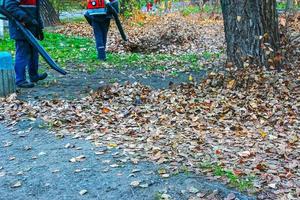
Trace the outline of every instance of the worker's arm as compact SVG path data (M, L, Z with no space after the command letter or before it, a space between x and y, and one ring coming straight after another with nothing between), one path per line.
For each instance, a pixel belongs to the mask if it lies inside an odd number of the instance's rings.
M38 24L37 20L31 18L25 11L20 8L20 0L7 0L5 3L5 7L7 11L11 13L16 19L22 23L26 24L27 25L38 25Z

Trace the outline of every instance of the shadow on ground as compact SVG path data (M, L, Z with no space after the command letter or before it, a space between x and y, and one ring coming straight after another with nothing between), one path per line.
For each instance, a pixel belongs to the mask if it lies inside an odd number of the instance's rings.
M189 76L192 75L194 81L200 81L204 77L206 73L205 71L193 72L183 72L179 73L175 76L168 76L161 73L156 73L150 72L148 73L143 70L137 70L127 69L123 70L109 69L103 69L91 74L72 71L67 75L63 76L56 74L51 74L49 78L45 81L36 85L36 87L32 89L20 90L18 96L24 100L28 100L42 98L60 98L67 99L78 98L84 96L92 90L96 90L101 87L116 82L123 83L127 81L132 82L140 82L140 83L151 87L155 89L168 88L170 84L178 84L189 81Z

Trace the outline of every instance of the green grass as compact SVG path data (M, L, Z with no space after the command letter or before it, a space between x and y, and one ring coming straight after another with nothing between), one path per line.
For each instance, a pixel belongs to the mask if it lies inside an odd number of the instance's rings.
M154 195L154 200L162 200L162 195L164 195L160 192L156 192Z
M181 11L182 15L184 16L188 16L194 14L200 13L200 11L201 11L199 6L186 6L188 7L184 7Z
M60 34L50 33L45 33L45 40L41 42L44 48L48 51L52 58L58 62L61 66L65 67L69 64L74 63L78 64L89 65L95 63L96 57L96 52L93 41L89 39L85 38L73 37L68 37ZM4 40L0 40L0 51L7 51L14 52L14 42L8 38L7 33Z
M285 10L286 8L286 2L278 2L277 5L277 9L281 10ZM298 5L293 8L295 9L300 9L300 4L298 4Z
M221 7L220 6L216 7L215 7L211 5L205 4L202 9L198 6L192 5L185 7L181 9L181 12L183 16L187 16L200 13L202 12L203 13L207 13L209 14L214 12L221 13L222 13Z
M79 1L65 0L64 1L58 0L50 0L50 1L55 9L61 11L61 12L64 11L69 11L80 10L85 9L85 4L83 4Z
M277 5L277 9L278 9L282 10L286 8L286 3L282 2L278 2Z
M250 176L246 176L248 177L235 175L233 171L225 169L221 166L208 163L201 163L199 166L200 168L205 169L211 169L215 176L226 177L228 180L230 185L240 190L241 191L245 191L250 189L253 188L253 182L255 178L256 177Z
M206 13L211 13L215 12L218 13L222 13L221 7L220 6L216 7L213 6L208 4L205 4L203 8L203 12Z
M128 68L143 69L149 71L165 71L176 77L179 71L198 71L202 69L203 65L199 64L199 59L203 58L206 60L210 60L220 56L218 53L205 52L201 55L193 54L185 54L177 56L168 54L151 54L129 53L120 54L114 53L108 53L107 58L107 62L104 63L97 60L97 55L94 40L89 38L78 37L46 32L45 35L45 40L40 42L51 56L59 65L68 70L73 69L92 73L103 67L112 67L122 69ZM7 33L4 40L0 40L0 51L9 51L13 54L15 49L14 45L14 41L9 39Z

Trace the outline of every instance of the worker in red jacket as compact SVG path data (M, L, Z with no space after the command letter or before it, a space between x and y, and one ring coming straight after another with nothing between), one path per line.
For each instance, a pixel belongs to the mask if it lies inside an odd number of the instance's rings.
M113 17L111 13L108 12L106 8L106 4L110 3L115 9L117 11L119 11L119 5L117 0L87 0L87 12L85 13L85 17L89 23L93 28L96 42L96 47L98 54L98 59L102 61L106 61L106 52L107 38L110 22L110 21Z
M146 8L147 6L147 12L153 11L152 10L152 3L151 2L147 2Z
M18 87L25 88L29 88L34 87L34 83L44 79L47 77L47 73L39 74L38 75L39 56L38 51L30 45L21 31L13 21L9 21L9 27L10 37L15 40L16 49L15 62L16 84ZM5 8L19 21L25 25L25 26L37 39L42 40L44 39L43 30L43 24L41 18L39 9L40 1L38 0L5 0ZM26 66L28 69L28 71L30 82L26 81Z

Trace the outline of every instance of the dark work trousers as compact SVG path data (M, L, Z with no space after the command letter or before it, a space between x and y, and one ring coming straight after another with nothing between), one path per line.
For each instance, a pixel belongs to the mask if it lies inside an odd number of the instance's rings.
M38 51L34 48L25 40L16 40L15 44L16 46L15 66L16 78L16 84L18 85L23 83L26 82L26 67L28 67L28 72L30 77L33 77L38 75L38 70L39 56Z
M107 36L109 28L110 23L110 19L103 19L103 21L100 21L92 20L92 25L96 42L96 46L98 54L98 59L101 60L106 60L106 52Z

